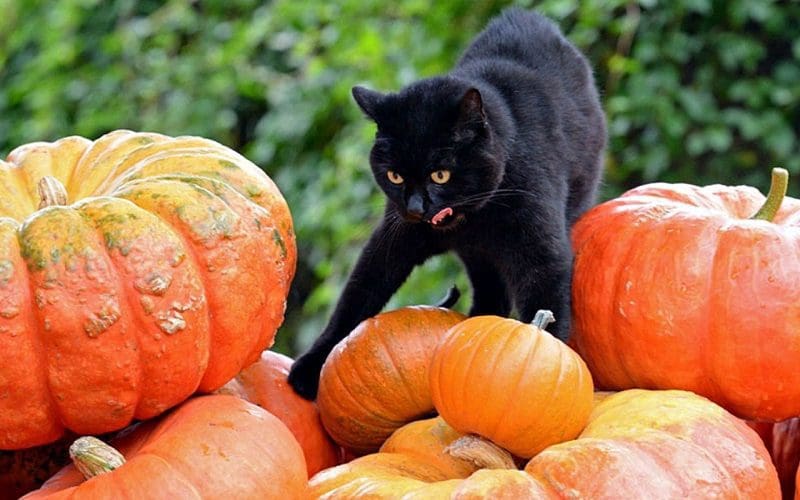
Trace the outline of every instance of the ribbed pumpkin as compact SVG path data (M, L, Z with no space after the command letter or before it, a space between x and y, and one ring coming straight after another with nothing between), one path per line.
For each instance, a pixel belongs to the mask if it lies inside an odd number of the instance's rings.
M515 320L492 316L476 316L462 322L450 330L436 348L430 370L430 385L434 406L447 423L462 433L474 433L486 438L520 457L529 458L549 445L574 438L584 427L591 411L593 396L592 378L585 364L575 352L543 329L546 323L538 320L544 316L537 314L536 324L525 324Z
M54 441L68 428L80 434L106 432L122 428L136 418L151 418L199 391L212 391L222 385L269 346L283 317L287 292L295 269L296 251L289 208L273 182L252 163L219 143L196 137L176 137L120 130L93 141L71 136L52 143L32 143L13 150L0 166L0 349L6 361L0 365L0 449L22 448Z
M329 436L322 425L316 405L296 394L288 383L287 378L293 360L287 356L271 351L264 351L258 361L243 370L216 392L236 395L265 409L280 419L291 431L303 449L309 476L323 469L337 465L342 461L342 450Z
M594 498L728 498L780 500L780 485L768 453L757 434L743 422L707 399L685 391L651 391L632 389L603 399L593 410L589 423L576 440L558 444L548 448L528 462L524 469L546 488L559 493L559 497Z
M23 498L29 499L66 498L97 499L130 498L279 498L288 500L308 498L307 476L302 450L285 425L267 411L232 395L209 395L188 400L165 417L140 424L113 442L114 447L125 457L126 462L114 470L85 480L83 475L74 465L64 468L36 491ZM103 455L92 453L85 462L93 466L102 465Z
M377 315L362 322L331 352L322 368L317 402L324 425L335 441L357 454L375 452L392 432L403 425L433 412L428 376L429 365L434 348L450 327L463 320L464 316L448 309L429 306L409 306Z
M800 372L796 366L800 355L800 200L784 197L787 179L784 171L776 170L768 200L753 187L654 183L638 187L587 212L574 226L573 333L571 343L586 361L598 387L610 389L634 388L685 389L708 397L739 416L747 419L780 420L800 415Z

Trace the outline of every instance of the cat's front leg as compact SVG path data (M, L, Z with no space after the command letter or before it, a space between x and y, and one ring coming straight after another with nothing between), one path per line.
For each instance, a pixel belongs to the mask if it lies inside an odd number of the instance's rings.
M472 301L469 316L486 315L495 315L507 317L511 310L511 302L507 290L507 285L502 277L488 259L462 253L461 258L464 263L472 288Z
M432 253L429 245L425 243L415 226L390 219L375 231L362 251L334 310L329 323L307 352L297 358L292 367L288 379L290 384L298 394L310 400L316 397L321 369L330 351L362 321L377 314L409 275L413 268L428 258Z
M570 306L571 292L571 276L572 256L570 247L566 244L558 251L548 250L538 252L534 251L527 255L521 255L515 260L516 270L509 274L510 280L520 321L530 323L539 309L547 309L553 312L556 321L547 327L547 331L563 341L567 340L570 332L571 312Z

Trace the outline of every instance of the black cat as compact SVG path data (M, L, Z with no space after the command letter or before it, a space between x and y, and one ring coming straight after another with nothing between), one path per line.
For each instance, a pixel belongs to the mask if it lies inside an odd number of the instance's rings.
M376 139L369 158L375 179L388 198L384 217L362 252L326 328L307 353L298 358L289 374L289 382L300 395L310 399L316 396L321 366L332 348L361 321L378 313L415 267L434 255L451 250L463 261L474 291L470 315L492 314L508 317L514 305L520 321L530 322L538 309L551 309L557 320L549 331L565 341L569 333L572 254L569 235L571 225L594 201L601 174L606 137L605 119L589 65L583 55L566 40L555 25L539 14L511 8L495 19L474 40L450 74L418 81L397 93L383 94L355 86L353 96L366 115L377 123Z

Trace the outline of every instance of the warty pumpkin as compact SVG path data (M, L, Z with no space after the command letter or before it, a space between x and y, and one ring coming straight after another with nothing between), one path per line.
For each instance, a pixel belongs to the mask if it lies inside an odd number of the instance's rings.
M549 311L539 311L533 325L495 316L476 316L463 321L448 331L434 352L430 370L430 387L435 408L448 424L462 433L474 433L486 438L520 457L529 458L550 445L573 438L579 434L588 420L593 400L592 378L585 364L573 350L544 330Z
M287 377L293 361L290 357L271 351L264 351L258 361L245 368L216 392L236 395L267 410L281 420L293 434L303 449L309 476L323 469L338 465L342 460L343 451L328 435L321 422L318 409L314 403L297 395L288 383Z
M265 410L232 395L207 395L188 400L164 417L139 424L113 441L113 445L124 456L125 462L110 471L87 480L79 468L73 465L64 468L39 489L23 497L27 500L57 498L106 499L115 498L273 498L306 500L308 496L307 473L301 448L291 433L282 422ZM105 464L108 454L101 449L99 453L89 450L90 454L82 463L94 469L111 469Z
M6 361L0 365L0 449L22 448L54 441L68 428L80 434L96 434L120 429L135 419L150 418L186 399L192 392L216 390L269 346L283 317L286 296L295 268L296 252L290 212L277 187L261 170L237 153L211 140L118 130L93 141L74 136L51 143L33 143L14 149L0 165L0 349Z
M429 306L410 306L379 314L362 322L342 341L333 349L322 368L317 402L324 426L335 441L356 454L375 452L393 431L407 423L432 413L434 409L431 397L428 375L433 350L448 329L465 318L462 314L445 308Z
M776 168L772 187L767 199L752 187L655 183L636 188L587 212L573 227L575 258L572 298L574 332L570 341L587 363L598 387L608 389L644 388L689 390L708 397L744 419L781 420L800 415L800 374L795 363L800 357L800 200L785 197L788 173Z

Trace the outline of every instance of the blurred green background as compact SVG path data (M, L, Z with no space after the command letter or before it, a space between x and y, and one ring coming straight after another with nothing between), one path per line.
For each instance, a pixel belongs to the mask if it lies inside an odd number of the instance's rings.
M0 156L23 143L77 134L92 138L118 128L207 136L240 151L265 170L280 186L292 209L298 240L300 262L289 304L287 320L278 335L275 349L292 355L303 348L320 332L353 262L381 212L382 198L369 173L367 158L374 129L351 101L350 88L357 84L392 91L416 79L447 71L471 38L502 8L512 4L536 8L554 19L593 62L608 118L610 139L603 199L646 181L747 184L767 190L769 167L781 165L800 180L800 3L793 1L743 0L596 0L494 1L366 0L184 1L114 0L0 0ZM455 259L442 256L417 270L388 306L436 302L454 282L469 291L465 277ZM800 197L800 183L792 180L789 194ZM463 298L458 308L465 310L469 301Z

